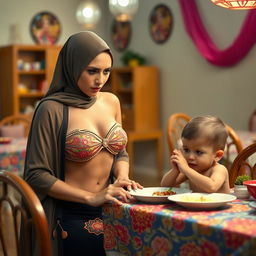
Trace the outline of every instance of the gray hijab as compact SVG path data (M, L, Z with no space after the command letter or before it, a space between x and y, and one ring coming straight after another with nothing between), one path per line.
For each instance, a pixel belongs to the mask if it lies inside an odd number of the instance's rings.
M49 89L42 101L49 100L54 100L62 103L66 105L75 107L84 108L88 108L96 102L96 97L90 97L83 93L79 88L77 84L79 78L82 72L95 57L102 52L108 52L113 60L113 58L109 47L104 40L94 33L90 31L84 31L73 35L69 37L69 38L62 48L58 57L57 63L55 69L52 81Z

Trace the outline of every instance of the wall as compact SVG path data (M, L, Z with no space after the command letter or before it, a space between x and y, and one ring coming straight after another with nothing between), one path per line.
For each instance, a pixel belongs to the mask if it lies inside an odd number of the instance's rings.
M19 24L22 43L27 44L35 44L30 34L30 23L33 16L39 12L43 11L47 11L51 12L57 16L61 24L62 28L61 34L57 44L63 44L70 35L74 33L78 32L84 29L77 23L75 15L80 0L45 0L41 1L37 0L7 0L9 1L0 0L0 28L1 34L0 41L0 45L5 45L9 44L9 30L11 25L15 24ZM93 30L105 38L106 24L105 20L106 16L105 17L103 13L100 26L98 26ZM98 3L102 10L105 8L106 2L101 0L94 0Z
M255 98L256 93L255 78L255 63L256 51L254 47L250 52L247 57L235 66L227 68L221 68L208 63L199 53L184 29L183 22L179 6L178 0L139 0L139 10L132 22L132 38L129 48L145 56L148 60L149 64L158 66L161 73L160 89L161 93L161 126L166 132L166 122L169 115L175 112L184 112L192 116L207 114L217 115L236 129L246 129L250 113L255 109ZM63 44L69 35L83 29L76 23L75 12L80 0L46 0L42 1L30 0L10 0L6 1L0 0L0 29L1 33L0 45L8 44L9 28L11 24L20 23L23 43L33 43L29 33L29 24L31 19L37 12L45 10L55 13L61 21L63 30L58 44ZM223 49L229 46L238 34L247 11L231 11L215 6L208 0L197 0L199 9L207 29L219 48ZM161 45L154 43L149 34L149 16L152 9L158 3L165 3L172 11L174 18L174 25L172 33L168 41ZM97 0L102 9L103 15L101 22L95 29L97 33L105 38L111 46L110 28L112 21L112 16L107 10L107 0ZM136 163L151 166L154 161L154 149L152 145L142 145L138 142ZM113 49L116 65L121 65L119 59L122 54ZM167 143L165 143L165 169L168 169L168 156Z
M236 129L247 129L249 116L256 107L255 101L256 89L255 83L256 51L255 46L240 63L233 67L224 68L215 66L209 63L200 55L195 46L184 29L183 21L178 0L174 1L164 0L159 1L153 0L140 0L140 5L139 10L132 23L133 35L129 48L147 57L149 64L155 65L159 67L161 74L161 82L160 86L161 94L161 124L166 133L166 123L169 115L175 112L184 112L191 116L195 116L205 114L217 115ZM198 7L204 23L207 29L217 45L220 49L224 49L230 45L238 34L247 11L232 11L215 6L210 0L197 0ZM174 18L174 25L172 33L168 41L161 45L154 43L149 34L149 16L152 9L158 3L164 3L171 8ZM147 153L148 144L145 148L140 145L138 150L145 153L137 156L137 162L149 163L152 167L152 159L154 159L152 152ZM167 143L165 143L165 168L169 167L168 156ZM119 59L122 54L115 51L116 59Z

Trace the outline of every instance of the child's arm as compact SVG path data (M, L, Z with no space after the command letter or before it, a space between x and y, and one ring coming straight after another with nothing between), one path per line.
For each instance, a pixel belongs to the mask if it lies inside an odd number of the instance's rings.
M228 176L227 170L223 165L217 164L211 168L214 168L210 177L208 177L199 173L193 169L188 166L187 162L180 151L176 151L173 160L177 165L181 173L182 172L187 177L194 186L198 188L198 191L206 192L210 193L217 192L221 188Z
M185 175L179 171L179 170L176 163L172 162L172 160L171 161L172 169L167 172L163 177L161 181L161 186L166 187L173 187L177 186L183 182L187 179ZM172 157L170 158L172 159Z
M197 187L198 191L200 191L208 193L213 193L218 192L223 185L226 179L227 175L227 171L225 167L222 165L218 164L212 168L214 168L212 175L210 177L204 176L204 175L197 172L190 168L190 170L185 174L193 185Z

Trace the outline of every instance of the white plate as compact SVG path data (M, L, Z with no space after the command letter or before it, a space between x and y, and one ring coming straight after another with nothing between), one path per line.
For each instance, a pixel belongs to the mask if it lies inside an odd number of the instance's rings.
M186 193L181 195L177 194L178 195L172 195L168 197L168 200L173 201L182 206L189 208L203 209L207 209L216 208L225 205L225 204L234 200L238 197L235 196L230 194L218 193Z
M130 193L133 196L138 200L144 202L156 203L160 203L169 202L168 197L168 195L164 196L153 196L153 193L156 192L162 192L166 191L170 189L170 187L148 187L146 188L134 190L131 190ZM191 190L183 188L171 188L172 190L173 191L178 194L182 193L186 193L191 192Z

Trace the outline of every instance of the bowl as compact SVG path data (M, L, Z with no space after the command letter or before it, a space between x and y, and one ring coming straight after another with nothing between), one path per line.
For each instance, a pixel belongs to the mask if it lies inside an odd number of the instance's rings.
M234 185L234 193L238 199L248 199L250 196L250 194L248 190L246 185Z
M246 185L249 192L254 199L256 199L256 180L251 180L247 181L244 181L243 184Z

